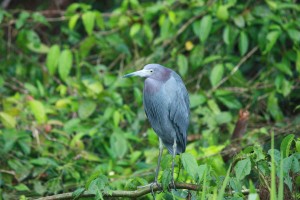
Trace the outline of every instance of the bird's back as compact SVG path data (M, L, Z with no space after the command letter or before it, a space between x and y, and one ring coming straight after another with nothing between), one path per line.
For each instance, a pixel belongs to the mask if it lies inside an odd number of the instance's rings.
M168 149L169 153L173 154L173 147L174 139L176 139L177 147L176 155L177 154L184 152L186 147L187 130L189 123L189 99L187 91L185 86L178 74L171 70L169 79L165 81L161 81L149 78L145 79L144 98L144 106L146 114L154 130L162 140L164 144Z

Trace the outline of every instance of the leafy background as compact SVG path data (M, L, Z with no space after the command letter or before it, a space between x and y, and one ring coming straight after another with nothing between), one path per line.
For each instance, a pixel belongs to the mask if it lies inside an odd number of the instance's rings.
M195 199L203 195L210 199L215 198L223 183L226 196L230 199L259 198L264 199L271 187L272 167L276 168L276 177L283 178L285 197L297 198L300 181L299 174L300 142L299 137L300 73L300 7L294 0L239 1L189 0L140 1L136 0L112 1L65 1L65 5L53 5L53 1L36 2L32 1L12 2L8 8L0 10L0 148L0 199L24 199L61 193L83 188L97 193L97 198L103 198L98 189L108 192L115 189L130 190L153 180L158 152L158 139L148 123L142 107L142 79L122 79L122 75L140 69L147 63L159 63L175 70L181 75L190 93L191 113L187 153L181 155L182 170L175 169L177 182L191 182L207 186L192 194ZM234 142L230 138L238 118L238 113L243 107L250 111L249 125L242 141L243 150L228 161L222 158L224 148ZM160 178L160 182L167 183L171 157L165 151ZM158 199L181 198L187 195L187 191L167 192L157 194ZM270 133L275 133L275 151L271 148ZM244 189L249 189L250 195L245 195ZM146 198L152 199L150 193Z

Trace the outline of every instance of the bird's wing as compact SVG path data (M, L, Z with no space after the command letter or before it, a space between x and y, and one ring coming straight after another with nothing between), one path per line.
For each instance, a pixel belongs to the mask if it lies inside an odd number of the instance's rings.
M174 81L170 80L171 87L176 91L175 95L171 101L169 108L169 117L176 132L177 143L181 144L177 146L177 153L180 153L185 151L187 136L187 131L189 123L189 98L187 90L179 75L178 75L174 72L172 76L175 80L176 84L172 83Z

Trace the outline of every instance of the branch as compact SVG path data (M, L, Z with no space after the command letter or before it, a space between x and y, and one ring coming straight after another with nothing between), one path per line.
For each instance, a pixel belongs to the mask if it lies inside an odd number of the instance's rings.
M161 185L157 186L158 185L154 184L152 190L151 190L150 186L132 191L116 190L114 192L113 190L111 194L105 193L101 194L105 197L124 197L135 198L140 197L144 195L149 194L153 191L153 192L160 191ZM36 199L37 200L54 200L69 199L73 199L72 192L68 192L70 193L65 193L51 196L43 197ZM175 183L176 189L185 189L197 191L200 189L200 186L195 184L185 183ZM80 196L82 198L93 197L96 195L90 192L86 191L84 191Z
M213 88L212 88L211 92L215 91L218 88L229 79L232 75L236 73L236 71L240 68L242 64L248 60L258 49L258 46L255 46L252 50L245 55L233 69L229 75L225 77Z

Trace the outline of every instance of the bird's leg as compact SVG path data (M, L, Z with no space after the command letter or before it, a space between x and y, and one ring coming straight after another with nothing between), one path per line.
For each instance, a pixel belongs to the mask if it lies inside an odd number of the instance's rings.
M160 137L159 140L159 153L157 166L156 170L155 181L154 181L157 185L158 183L158 178L160 166L161 159L163 151L163 143Z
M174 139L173 149L172 166L171 183L170 183L172 187L176 190L176 188L174 180L174 167L176 154L177 146L176 139Z

